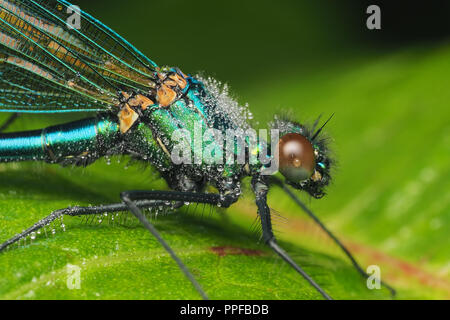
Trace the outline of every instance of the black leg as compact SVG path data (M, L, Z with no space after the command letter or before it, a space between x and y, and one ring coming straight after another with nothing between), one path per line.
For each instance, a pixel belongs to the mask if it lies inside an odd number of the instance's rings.
M0 252L12 244L26 237L42 228L63 215L74 216L93 215L102 213L107 212L111 212L128 211L128 206L123 203L118 203L114 204L102 205L90 207L72 207L58 210L54 211L46 217L40 220L32 226L27 229L21 233L17 234L0 245ZM165 202L160 201L148 200L137 201L136 205L141 208L148 208L156 206L166 206Z
M169 253L173 260L177 263L179 267L185 275L190 281L194 287L204 300L208 300L208 297L200 285L186 266L167 243L160 235L156 229L146 218L138 207L133 201L146 196L144 195L146 194L150 196L156 194L149 192L149 193L138 191L127 191L121 193L121 198L128 208L139 220L145 227L158 241L165 249Z
M311 284L324 298L328 300L332 300L332 298L298 265L292 259L277 243L272 230L272 226L270 214L270 209L267 204L267 198L268 188L266 184L260 181L253 181L253 186L256 198L256 204L258 208L258 213L260 217L262 228L263 238L267 245L273 249L280 257L288 263Z
M168 201L172 201L188 203L202 203L225 207L229 206L236 201L236 197L231 195L227 196L221 196L215 193L202 193L190 192L168 191L145 191L135 190L133 191L128 191L121 194L123 195L132 194L133 200L151 200Z
M147 220L138 207L139 200L143 200L150 201L154 200L161 201L174 201L181 204L188 203L199 203L210 204L218 206L227 207L236 201L236 197L230 196L221 196L217 194L198 193L190 192L164 191L136 191L127 191L121 193L121 198L127 206L130 211L134 214L149 231L161 244L176 262L185 275L191 282L195 288L204 299L208 299L206 294L198 283L188 269L166 242L162 239L158 232L151 223Z
M55 211L26 230L16 235L0 245L0 252L10 245L38 230L47 225L56 219L64 215L75 216L98 214L105 212L131 211L156 238L164 247L178 264L182 270L193 284L194 286L204 299L208 299L208 297L181 261L175 254L165 241L161 237L155 228L148 221L138 208L147 208L157 206L167 206L167 201L175 202L174 207L179 207L186 203L202 203L222 206L227 207L237 199L231 196L223 197L217 194L196 193L190 192L162 191L129 191L121 193L121 197L124 203L120 203L90 207L75 207L58 210Z
M0 252L10 245L38 230L63 215L77 216L130 210L159 241L179 265L182 270L202 296L207 299L206 295L185 266L184 265L160 236L156 229L148 222L139 209L148 207L166 205L167 201L175 201L177 207L181 206L185 203L201 203L219 206L226 208L237 200L233 195L223 196L216 194L168 191L129 191L121 193L121 198L126 203L121 203L91 207L76 207L63 209L52 212L51 214L23 232L17 235L0 245ZM255 187L256 202L261 220L264 240L277 254L287 262L327 299L332 299L323 290L303 269L298 266L276 242L272 230L270 218L270 210L266 202L267 192L268 190L266 186L259 185Z
M16 120L19 115L19 113L12 113L9 118L1 125L0 126L0 132L1 132L5 130Z
M298 205L312 218L315 223L319 225L319 226L342 250L349 259L354 267L366 280L369 276L362 268L350 252L340 240L329 230L311 210L302 202L296 196L280 179L272 178L275 183L281 187L294 201ZM380 280L380 283L383 285L391 292L392 296L395 296L396 290L386 283Z

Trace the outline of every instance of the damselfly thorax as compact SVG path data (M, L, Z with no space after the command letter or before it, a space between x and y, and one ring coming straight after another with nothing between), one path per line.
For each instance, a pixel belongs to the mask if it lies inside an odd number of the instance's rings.
M234 194L236 201L240 191L240 180L243 175L248 175L252 172L261 170L262 163L257 161L250 164L247 157L245 162L237 163L207 163L202 160L199 162L176 165L171 161L174 148L173 138L177 131L183 130L188 132L189 136L188 148L194 151L196 142L191 139L197 134L195 130L199 129L202 137L205 130L212 128L219 130L222 137L227 135L227 130L238 130L242 132L250 127L243 121L234 121L237 115L231 114L230 110L220 109L217 100L208 90L203 82L186 75L176 68L164 68L165 72L157 71L155 86L146 95L132 91L128 92L123 91L119 92L118 119L120 136L124 141L126 153L130 153L135 157L152 163L159 169L172 188L182 191L199 191L208 183L212 184L223 194ZM216 148L216 152L221 152L222 160L225 153L223 141L214 140L207 142ZM240 148L241 152L256 152L259 145L247 146ZM200 147L204 147L203 140ZM260 140L259 144L266 143Z
M125 134L148 107L158 107L165 108L170 107L173 103L184 95L189 88L187 77L180 70L171 69L166 72L156 72L156 80L155 85L146 95L134 92L127 92L123 91L119 92L119 111L118 116L120 124L120 129L121 133Z

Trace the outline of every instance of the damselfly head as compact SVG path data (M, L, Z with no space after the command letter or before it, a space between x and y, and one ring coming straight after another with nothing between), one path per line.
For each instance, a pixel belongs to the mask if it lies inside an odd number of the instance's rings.
M329 150L327 147L327 139L322 136L321 132L324 126L328 121L320 128L316 131L317 122L310 127L285 119L276 118L271 127L279 130L280 138L278 143L279 171L286 179L286 183L294 187L305 191L315 198L322 198L325 194L324 190L331 180L330 173L330 168L332 161L329 156Z

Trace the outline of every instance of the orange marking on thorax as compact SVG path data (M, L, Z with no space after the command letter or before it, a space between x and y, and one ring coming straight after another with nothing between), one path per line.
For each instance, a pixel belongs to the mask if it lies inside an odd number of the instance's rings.
M157 75L160 80L164 80L165 79L164 75L158 72Z
M166 80L165 82L164 80L164 84L170 87L174 87L178 84L174 81L170 80Z
M160 106L165 107L169 106L175 99L176 97L176 93L175 91L164 84L158 89L157 94L157 96L158 102Z
M132 107L139 107L143 110L146 110L148 106L150 106L154 104L154 102L146 96L139 94L132 98L133 99L128 100L128 104Z
M186 80L179 75L177 74L173 74L169 76L169 78L176 82L181 89L183 89L185 88L187 83Z
M127 100L130 98L130 94L124 91L121 91L121 95Z
M131 127L138 118L140 116L126 103L123 108L122 108L118 114L119 122L119 127L122 134L126 133Z
M161 84L159 88L156 93L157 102L161 107L166 107L172 104L177 97L177 93L180 93L187 85L187 81L181 76L177 73L170 72L168 76L164 73L159 73L158 71L157 76L161 80Z

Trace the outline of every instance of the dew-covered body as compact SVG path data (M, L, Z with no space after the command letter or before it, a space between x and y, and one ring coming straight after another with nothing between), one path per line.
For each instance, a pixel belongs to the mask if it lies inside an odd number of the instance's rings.
M317 121L311 128L286 119L277 119L270 127L279 130L280 138L277 146L269 146L265 139L259 139L254 143L244 135L244 145L232 147L231 160L244 154L243 161L230 163L223 138L230 131L244 132L252 129L247 122L248 110L237 103L212 80L187 75L176 68L161 68L115 32L88 14L64 0L0 0L0 112L37 113L91 112L86 119L32 131L0 133L0 162L39 161L65 165L87 165L105 156L126 155L154 166L168 183L171 191L125 191L120 194L122 202L88 207L75 207L56 210L30 227L0 244L0 252L11 245L31 235L63 215L76 216L101 214L107 212L131 211L171 255L201 295L207 297L192 275L140 210L164 206L174 210L188 203L199 203L227 207L238 200L241 191L240 182L245 175L250 176L263 238L266 244L298 272L325 298L331 297L302 270L276 242L271 223L271 211L266 203L270 185L278 185L329 234L344 251L361 274L367 276L344 246L292 192L286 184L320 199L329 181L332 162L329 157L326 141L320 134L324 125L316 130ZM186 148L194 152L194 162L174 162L173 155L178 142L174 137L181 130L190 136ZM266 163L259 157L250 162L250 156L271 149L265 156L279 160L281 173L287 180L272 178L264 173ZM222 161L212 163L202 158L195 160L198 142L201 150L209 146ZM222 137L214 136L206 141L204 134L214 128ZM215 186L219 193L206 193L205 188L209 184ZM78 20L73 26L67 21Z
M0 133L0 162L41 161L66 165L81 165L85 166L102 157L116 155L130 155L134 158L150 163L159 171L173 189L181 191L199 191L208 183L212 184L225 194L232 191L238 195L240 191L237 187L243 175L249 174L251 170L258 170L260 163L250 165L246 164L207 163L203 161L186 165L182 164L174 165L170 158L174 143L172 138L176 131L182 129L187 130L193 138L200 128L201 138L207 129L212 128L222 131L224 138L228 129L246 131L249 127L247 123L226 109L220 108L215 97L210 93L202 82L181 73L178 75L185 77L186 85L180 96L164 107L157 103L146 105L144 109L139 105L130 105L130 101L139 94L131 92L118 92L119 105L113 106L112 110L122 110L129 108L138 116L133 123L125 125L123 113L101 112L94 117L37 130L11 133ZM211 139L207 144L217 144L216 149L224 149L223 141L215 141ZM195 140L189 140L191 150L195 149ZM157 96L149 94L146 98L157 101ZM169 73L177 73L176 69L171 69ZM204 149L204 140L200 146Z
M64 164L87 165L104 156L117 155L128 155L154 165L174 190L187 191L201 191L206 183L211 183L223 194L232 190L239 195L239 181L243 175L257 172L261 165L257 162L248 167L245 163L212 164L196 161L190 165L174 164L171 160L174 131L186 129L193 138L189 142L192 151L196 149L196 126L201 128L201 136L207 129L214 128L224 133L228 129L247 129L245 110L229 97L218 92L217 84L210 86L202 80L185 74L176 68L159 67L124 39L99 21L63 0L1 0L0 5L0 112L54 113L71 112L96 112L96 117L30 132L0 134L0 162L33 160ZM78 10L79 26L68 25L68 17ZM223 149L223 142L211 140L208 144L217 144L216 150Z

